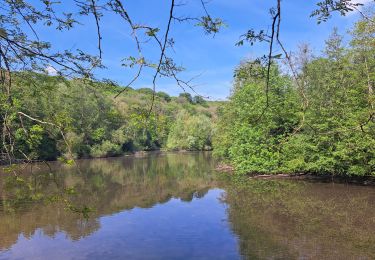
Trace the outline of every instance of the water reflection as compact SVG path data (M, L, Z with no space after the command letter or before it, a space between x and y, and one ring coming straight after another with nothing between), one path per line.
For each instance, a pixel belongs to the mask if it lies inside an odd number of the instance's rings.
M129 157L93 160L84 160L79 162L79 171L73 166L52 165L54 176L46 179L45 175L48 170L41 164L37 172L30 176L30 169L25 170L23 176L29 183L34 184L34 179L38 180L33 193L58 194L61 189L71 188L75 191L69 198L70 202L78 207L87 205L95 209L87 220L80 215L65 209L66 205L62 202L52 203L28 203L28 199L21 203L15 203L13 210L9 210L9 206L4 202L19 192L5 187L7 173L2 173L1 184L2 212L0 209L0 250L8 249L18 241L20 233L25 238L31 238L37 232L41 232L45 235L52 237L56 236L59 232L64 232L68 238L74 241L92 234L100 228L99 216L112 215L118 212L135 208L150 208L157 204L165 203L175 197L183 201L190 201L204 196L208 190L216 185L211 173L213 168L210 154L201 153L181 154L167 154L153 154L138 158Z
M273 180L256 180L233 177L229 179L213 172L214 162L208 153L158 153L143 156L79 161L79 172L76 167L56 164L52 165L52 175L46 166L40 165L32 170L26 168L21 176L27 181L23 182L8 173L1 172L0 185L0 259L204 259L375 259L375 188L342 184ZM80 209L87 206L94 209L87 220L82 215L66 209L68 204Z
M225 202L229 204L228 214L232 229L238 235L239 239L241 254L249 259L375 259L375 192L374 187L364 187L344 184L326 183L313 183L296 181L264 180L240 180L234 185L226 185L226 193Z

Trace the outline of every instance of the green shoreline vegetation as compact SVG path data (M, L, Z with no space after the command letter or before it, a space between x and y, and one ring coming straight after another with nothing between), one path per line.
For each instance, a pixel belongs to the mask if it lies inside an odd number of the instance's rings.
M81 158L92 158L116 156L137 151L145 151L165 149L172 150L211 150L212 122L215 117L216 108L220 102L207 101L198 96L193 97L188 93L183 93L178 97L172 97L163 92L156 92L152 111L150 111L153 90L146 88L136 89L128 88L120 97L114 98L123 88L107 84L78 79L68 80L62 78L33 73L16 73L13 89L13 107L7 108L4 101L0 109L11 109L12 126L15 130L14 147L18 148L14 152L15 158L35 160L54 160L59 159L65 161ZM40 122L19 115L17 111L22 111Z
M93 158L117 156L138 151L165 150L213 150L215 156L232 167L239 174L305 174L347 176L375 176L375 105L373 85L375 81L375 16L373 15L356 23L351 33L351 41L345 45L343 37L334 29L321 55L315 57L306 45L301 46L299 53L293 54L289 60L291 70L288 74L283 63L274 61L269 67L262 60L244 61L235 71L232 94L228 101L207 101L199 96L192 97L190 93L181 93L177 98L162 92L155 92L147 88L136 89L128 88L118 98L114 97L124 88L108 83L102 83L81 79L68 80L58 76L51 76L30 72L14 72L12 105L5 101L6 95L2 93L0 110L8 112L13 134L14 158L34 160L60 160L66 163L78 158ZM32 118L19 115L19 110Z
M0 259L104 258L109 259L161 258L168 259L375 259L375 1L343 0L320 0L307 4L302 1L282 1L227 4L218 3L211 14L208 1L149 1L129 3L120 0L86 1L52 1L0 0L0 125ZM323 34L328 26L315 31L303 17L311 6L315 6L310 16L320 24L332 19L333 24L343 22L333 16L354 15L338 28L353 27L344 34L335 27L323 45L319 36L311 42L322 50L311 50L309 43L302 43L291 53L289 49L305 29ZM225 90L229 65L233 68L232 88L228 99L221 101L203 97L194 88L199 71L206 70L205 78L212 81L209 87L219 98ZM233 46L261 44L258 54L240 62L229 45L233 36L244 30ZM230 32L214 39L220 43L197 41L191 27L199 27L212 38L228 25ZM177 97L165 92L171 81L180 93ZM59 35L76 27L81 27L75 32ZM262 9L269 9L269 19L263 14ZM250 17L250 27L242 21ZM88 37L94 32L97 42ZM115 81L128 82L120 87ZM301 11L302 16L290 17Z
M373 85L375 81L375 15L357 22L351 33L352 38L348 47L344 45L343 37L334 29L321 56L313 56L305 45L292 61L296 78L281 73L280 65L275 63L271 65L268 92L268 98L265 93L267 73L267 67L256 61L243 62L236 71L233 93L229 101L219 111L219 120L214 141L214 154L233 166L237 173L273 174L284 173L290 174L301 173L309 173L319 175L360 176L375 176L375 118Z

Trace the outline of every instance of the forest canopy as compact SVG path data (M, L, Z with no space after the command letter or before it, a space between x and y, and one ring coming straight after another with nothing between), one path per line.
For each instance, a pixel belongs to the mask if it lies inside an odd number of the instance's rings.
M15 74L14 76L12 117L14 117L11 127L15 129L13 141L15 148L12 152L16 159L41 160L55 160L59 158L64 161L76 158L83 158L116 156L142 150L176 149L195 150L210 150L212 125L216 107L221 102L210 102L206 101L202 104L187 100L183 97L174 97L162 92L156 92L154 110L150 113L148 105L153 95L152 89L144 88L136 90L130 88L117 99L113 98L122 88L108 84L79 79L69 80L58 76L54 77L30 72L27 76ZM181 125L190 125L189 132L176 132ZM6 102L1 102L0 111L7 109ZM182 140L190 140L188 144L184 145ZM29 117L38 120L30 120Z
M375 80L375 15L370 17L357 22L351 32L351 38L348 47L335 29L326 41L326 45L322 55L313 55L306 46L302 46L300 52L295 54L291 59L294 69L293 73L282 73L281 66L275 62L271 65L268 97L264 93L268 68L256 61L245 61L236 69L233 93L229 101L220 109L218 126L214 140L215 154L233 164L236 170L241 173L304 173L350 175L375 175L375 118L373 85Z
M362 12L362 1L336 0L317 1L313 3L311 16L319 23L327 21L334 13L345 15L356 10L361 18L351 33L349 47L335 29L327 41L323 55L313 55L305 45L298 54L289 52L282 41L284 10L281 0L275 0L269 10L268 30L256 30L251 28L239 37L238 46L255 44L261 42L266 44L266 54L244 62L235 71L233 93L228 102L218 109L219 119L217 123L216 109L221 102L209 102L195 91L192 80L179 77L185 68L173 59L175 41L170 33L175 23L188 23L213 36L227 25L221 18L212 16L207 1L198 1L200 14L192 16L178 16L185 5L173 0L168 1L165 27L139 23L129 14L127 7L121 0L105 0L75 1L70 5L45 0L33 2L0 0L4 8L0 9L0 79L1 87L0 122L2 126L0 150L2 162L12 163L18 161L48 160L114 156L133 151L163 149L209 150L215 147L215 154L230 163L241 173L310 172L324 174L374 175L374 14ZM132 53L122 58L120 66L136 71L129 82L121 86L109 79L97 79L95 70L104 68L102 47L103 38L102 23L106 15L114 15L120 18L134 44ZM72 30L88 16L95 24L96 54L80 49L60 50L39 38L38 29L45 27L58 31ZM167 93L158 91L157 85L161 78L171 78L182 93L177 97L172 97ZM152 71L148 88L132 89L133 84L141 77L144 70ZM150 44L153 55L147 56L143 52L145 44Z

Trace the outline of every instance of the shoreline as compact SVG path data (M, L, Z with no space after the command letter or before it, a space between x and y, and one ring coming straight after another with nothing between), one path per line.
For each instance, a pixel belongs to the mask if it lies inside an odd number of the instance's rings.
M179 150L157 149L153 150L140 150L132 152L128 152L118 155L113 156L93 157L86 157L71 159L78 162L79 161L89 160L102 159L120 158L123 157L142 157L151 154L175 153L185 153L206 152L213 152L210 150L187 150L183 149ZM13 163L9 164L9 162L3 163L5 162L0 160L0 168L6 167L10 165L16 165L28 164L49 163L63 163L62 161L58 159L54 160L41 160L37 159L28 161L25 159L14 159Z
M249 179L278 180L282 179L289 180L299 180L315 182L334 183L343 183L360 185L365 186L375 186L375 176L346 176L340 175L324 174L320 175L311 173L298 173L288 174L284 173L274 174L264 174L248 173L243 175ZM234 175L235 171L234 167L228 164L219 164L215 169L216 171L224 173L230 175Z

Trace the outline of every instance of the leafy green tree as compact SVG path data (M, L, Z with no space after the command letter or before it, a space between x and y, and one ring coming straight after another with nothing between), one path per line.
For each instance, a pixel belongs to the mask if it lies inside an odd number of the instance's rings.
M190 103L193 103L193 99L190 93L184 92L185 93L180 93L179 96L180 98L184 98L186 100Z
M101 143L102 144L97 144L91 147L90 154L93 157L108 157L120 155L122 153L121 148L122 147L118 145L113 143L108 140L106 140Z
M155 94L162 99L167 102L170 102L171 100L171 98L167 93L160 91Z
M203 106L207 106L207 103L205 99L201 96L196 95L196 96L193 97L193 102L194 104L198 104Z
M0 145L1 152L10 157L18 156L23 153L15 146L14 137L17 129L30 127L41 118L50 120L40 122L50 138L56 140L61 133L73 132L82 137L83 144L88 147L112 138L110 132L121 127L121 118L107 106L112 104L104 95L109 94L115 96L132 90L130 86L138 79L145 67L153 71L153 89L144 90L145 96L152 95L151 102L153 106L158 77L172 77L183 90L190 88L189 81L181 80L177 74L185 69L178 66L168 50L173 49L173 39L169 36L174 21L182 22L195 21L195 25L201 27L206 34L216 34L225 25L221 18L216 18L209 14L206 1L200 1L200 10L203 14L193 17L179 18L176 14L177 3L173 0L169 2L168 22L164 30L154 25L140 25L128 14L126 2L119 0L108 0L74 1L71 5L61 1L48 1L0 0L0 15L1 19L0 30L0 82L1 88L0 99L2 103L0 122L4 130L1 137L3 141ZM102 32L103 17L109 14L116 15L129 28L136 45L136 58L131 53L120 60L122 66L136 69L134 77L124 88L120 88L109 80L103 78L101 83L92 83L96 78L93 71L103 67ZM95 33L97 37L97 53L93 54L81 49L73 50L59 50L49 42L41 40L38 35L40 30L48 28L60 32L74 29L76 25L84 23L87 16L94 20L96 27ZM275 6L270 10L272 25L270 36L262 29L258 34L251 28L243 36L237 45L242 45L246 39L251 45L257 41L267 42L271 47L267 58L269 70L273 60L281 55L272 56L273 46L277 44L282 47L279 37L282 12L281 0L275 0ZM357 2L342 0L315 1L318 8L311 15L318 17L318 22L326 21L335 11L342 15L359 8L362 4ZM160 57L156 62L144 56L142 52L145 42L148 49L156 51ZM150 148L154 142L155 130L142 133ZM44 76L35 73L45 73L49 71L59 76L48 78L45 83L39 80ZM77 79L70 82L61 83L61 75ZM57 100L70 95L70 100L63 105ZM21 122L18 115L22 115L33 122ZM97 137L97 129L105 129L105 135ZM16 92L14 83L18 81L24 81ZM194 103L190 95L184 95L188 103ZM191 106L185 104L184 109L195 112ZM29 82L38 82L39 86L31 87ZM42 92L46 91L54 94L47 97ZM97 91L98 86L103 87L102 91ZM26 114L30 104L30 114ZM23 107L18 107L19 100ZM72 84L72 88L65 86ZM37 93L42 93L41 97Z
M263 67L258 63L242 64L236 72L236 81L230 101L219 112L219 123L214 140L215 154L233 164L239 173L298 173L305 172L317 174L346 175L375 175L375 126L373 101L374 63L373 27L374 15L357 23L354 30L350 48L345 48L342 38L335 29L327 41L323 55L306 62L293 80L288 75L282 76L275 65L271 66L270 74L266 73L267 67ZM265 76L270 80L264 81Z
M212 124L209 118L203 115L190 115L185 111L181 111L177 116L175 124L173 125L168 137L167 148L172 149L200 150L207 150L211 149Z
M220 118L214 140L215 154L230 160L239 172L265 172L269 173L278 171L281 162L279 145L288 134L291 133L298 123L298 98L293 88L291 80L287 77L281 75L275 64L272 68L271 87L269 94L269 104L265 108L266 98L264 92L266 72L265 68L259 64L252 62L247 62L238 68L236 72L236 81L233 93L230 100L219 114Z

